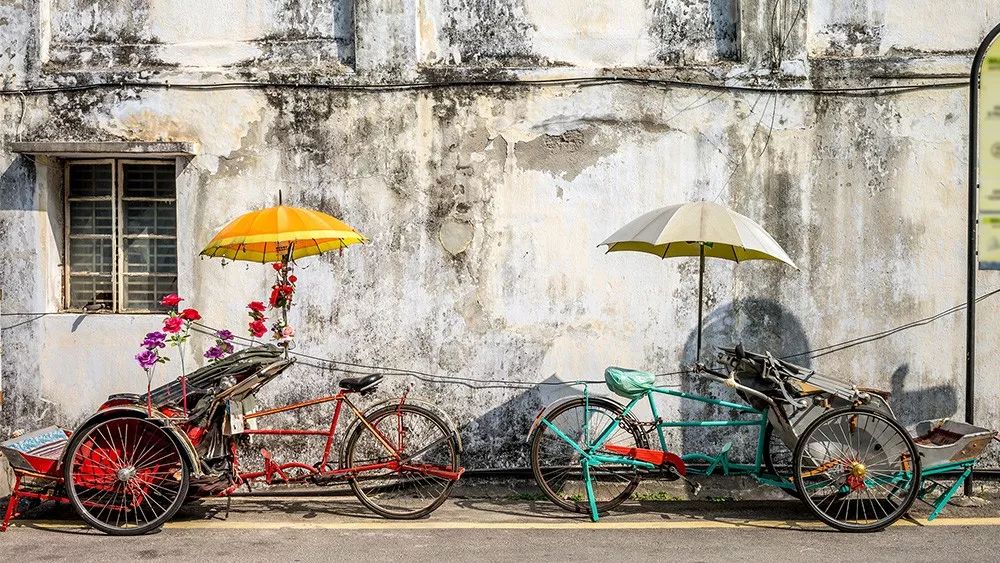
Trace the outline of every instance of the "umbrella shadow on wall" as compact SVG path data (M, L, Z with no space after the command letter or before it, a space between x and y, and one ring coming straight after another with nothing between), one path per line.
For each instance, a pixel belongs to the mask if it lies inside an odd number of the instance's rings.
M705 317L703 332L703 358L708 350L714 359L717 347L732 347L741 342L746 350L762 353L768 351L777 357L810 349L810 343L798 318L789 310L774 300L762 298L749 298L735 300L716 308ZM716 452L727 442L733 443L732 459L752 459L757 439L757 432L752 426L744 429L720 428L686 428L682 430L682 452ZM731 390L692 374L682 377L681 388L686 392L744 404L743 400ZM702 420L740 418L735 412L695 401L681 400L679 415L681 420ZM689 365L695 357L697 332L694 328L688 335L682 353L682 363ZM804 357L791 360L805 367L811 367L811 360Z

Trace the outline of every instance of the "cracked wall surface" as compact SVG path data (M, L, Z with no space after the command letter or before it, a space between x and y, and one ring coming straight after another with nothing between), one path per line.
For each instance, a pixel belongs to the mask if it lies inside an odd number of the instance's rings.
M5 89L111 84L97 89L0 96L0 311L50 313L43 317L3 317L1 434L51 423L73 427L111 392L142 391L146 379L132 359L142 335L160 325L158 316L59 314L62 252L61 160L12 154L15 141L194 141L201 146L196 157L178 160L180 290L211 324L245 333L245 302L267 296L268 267L197 259L197 252L225 222L244 211L285 202L330 212L370 236L371 244L303 261L298 272L300 301L291 313L300 351L344 361L531 384L599 378L609 364L670 373L693 360L698 261L604 252L595 245L620 226L651 208L689 200L716 200L760 222L789 252L799 271L776 264L709 261L706 274L706 341L795 353L922 318L965 301L967 91L959 86L876 96L835 96L627 84L528 86L511 81L587 75L690 79L769 87L905 84L964 74L1000 3L987 2L988 11L891 0L818 4L776 0L648 0L621 2L426 0L259 0L208 7L185 1L21 0L0 4L0 84ZM957 314L875 343L816 359L815 369L894 391L893 405L904 422L964 413L964 316ZM415 391L447 410L461 427L470 469L526 466L525 433L541 405L579 391L555 385L482 390L416 381ZM1000 426L997 363L1000 333L993 324L1000 301L980 305L977 417L984 425ZM268 406L332 392L339 374L300 365L266 388L261 398ZM710 450L729 440L744 447L753 436L671 433L676 450ZM272 85L195 91L161 84L266 82ZM440 86L416 91L338 88L416 81ZM707 413L672 400L664 402L664 413L691 417ZM320 424L327 411L288 415L286 422ZM302 444L268 443L276 457L297 456ZM410 380L391 376L379 396L398 394ZM728 391L684 379L676 384L725 397ZM208 342L194 339L187 365L197 364ZM1000 287L997 273L980 272L980 288ZM158 373L161 384L177 375L174 361ZM502 80L505 84L447 85L472 80Z

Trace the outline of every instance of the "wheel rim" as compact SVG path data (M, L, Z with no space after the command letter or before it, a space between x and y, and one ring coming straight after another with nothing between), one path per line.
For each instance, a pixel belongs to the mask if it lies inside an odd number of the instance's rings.
M585 425L586 406L581 403L554 412L539 424L532 446L533 465L537 479L545 494L557 504L572 510L584 510L588 505L580 452L553 430L546 421L575 442L579 448L586 451L617 417L619 413L594 403L589 404L589 419ZM610 505L616 505L625 500L638 485L639 477L636 467L625 464L601 464L589 468L594 497L599 509L605 509ZM604 444L633 448L646 446L645 441L635 435L630 427L619 425Z
M73 453L68 474L70 493L78 510L93 520L111 529L130 530L156 526L171 515L182 498L185 467L178 448L161 428L144 420L135 418L123 418L102 422L87 431Z
M852 529L877 529L892 523L908 509L919 483L916 452L909 437L901 428L883 415L865 411L848 411L818 422L799 445L796 463L800 489L806 491L805 500L816 513L829 522Z
M439 505L447 497L455 480L437 473L458 471L457 448L453 434L442 422L422 411L405 407L400 411L394 408L378 413L367 420L379 435L361 426L357 437L352 443L348 454L349 466L356 468L381 464L394 464L396 466L362 471L354 477L352 483L359 498L385 515L404 517L420 514ZM383 439L396 451L400 452L400 461L388 451Z

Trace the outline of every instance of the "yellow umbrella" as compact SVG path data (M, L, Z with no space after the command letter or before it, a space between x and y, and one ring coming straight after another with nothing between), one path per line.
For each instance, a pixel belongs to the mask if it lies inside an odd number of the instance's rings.
M279 344L285 346L287 358L289 342L292 333L285 334L285 330L289 329L287 315L291 302L295 278L290 275L291 261L304 257L342 249L353 244L366 242L366 238L349 225L325 213L296 207L281 205L279 192L279 206L246 213L227 224L199 254L207 256L265 263L274 262L279 264L276 268L277 280L270 299L271 307L281 307L281 322L276 330L276 338L281 337ZM254 317L255 322L263 322L264 317L261 313L259 318Z
M750 219L723 206L710 202L693 202L669 206L648 212L624 226L599 245L608 246L608 252L625 251L636 251L664 257L700 256L698 300L698 322L696 359L700 359L702 332L702 303L704 264L706 256L740 262L751 260L775 260L796 267L790 258L776 241L759 225Z
M236 218L219 231L207 246L201 251L201 255L265 263L291 260L344 248L353 244L366 242L366 238L349 225L327 214L317 211L282 205L248 213Z

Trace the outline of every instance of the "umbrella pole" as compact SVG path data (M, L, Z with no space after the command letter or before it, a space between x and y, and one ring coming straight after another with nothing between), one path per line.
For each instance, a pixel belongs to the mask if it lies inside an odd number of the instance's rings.
M702 336L703 301L703 281L705 261L705 257L704 244L700 244L699 267L698 306L698 319L697 334L696 355L695 362L700 361L701 356Z

